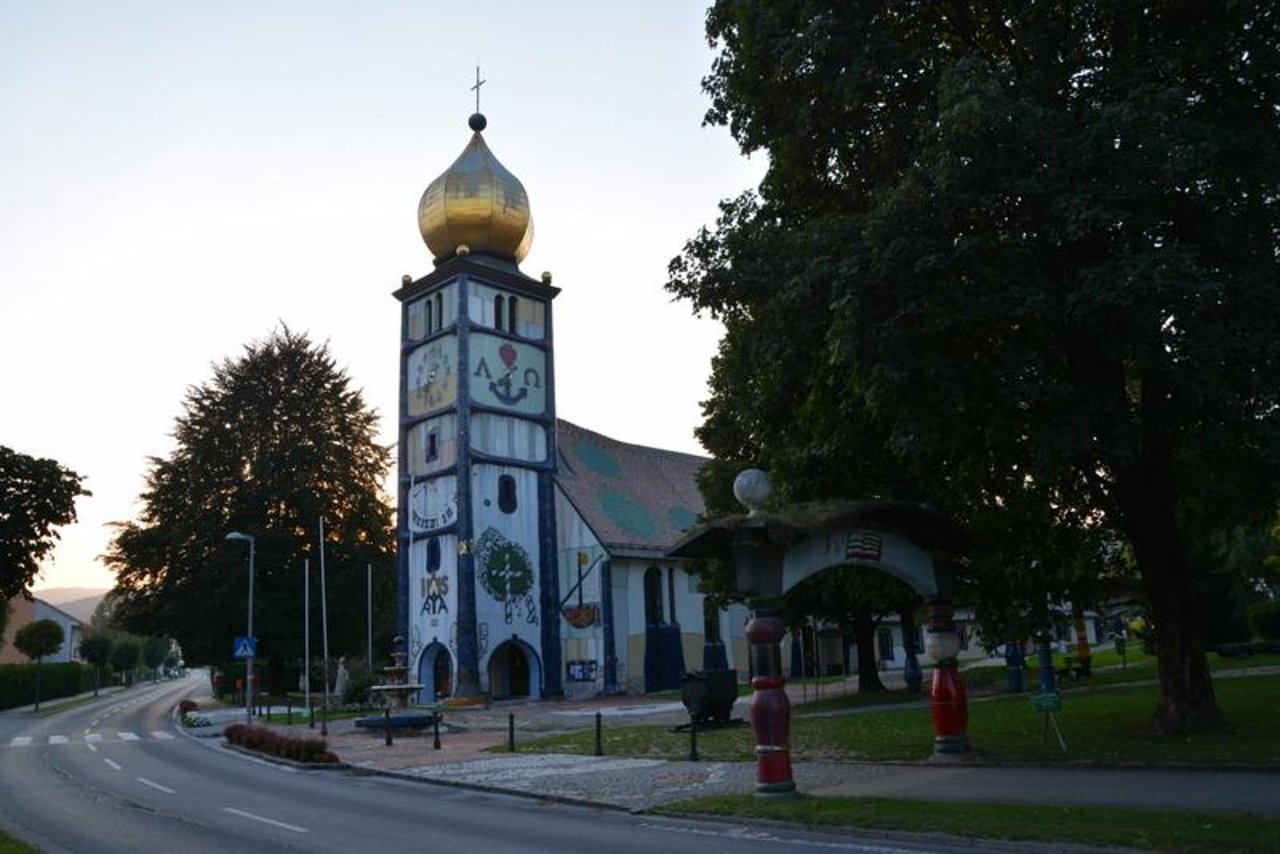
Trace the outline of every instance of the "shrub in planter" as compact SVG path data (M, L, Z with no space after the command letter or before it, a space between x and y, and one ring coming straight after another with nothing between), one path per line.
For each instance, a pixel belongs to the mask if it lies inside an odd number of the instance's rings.
M198 704L190 699L184 699L179 703L178 710L180 716L184 716L198 710Z
M300 738L292 738L263 727L257 727L244 724L233 724L224 729L224 735L230 743L250 750L297 761L315 763L335 763L339 761L337 756L328 750L326 741L322 739Z

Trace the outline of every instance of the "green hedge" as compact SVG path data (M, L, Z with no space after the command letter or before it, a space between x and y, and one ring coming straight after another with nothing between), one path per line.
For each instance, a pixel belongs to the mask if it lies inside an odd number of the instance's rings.
M40 665L40 697L41 701L72 695L93 689L93 668L74 663L44 663ZM0 710L31 704L35 698L35 676L37 664L19 664L15 665L0 665Z
M1250 607L1250 625L1255 637L1260 640L1280 640L1280 600L1275 600L1264 602L1256 603Z

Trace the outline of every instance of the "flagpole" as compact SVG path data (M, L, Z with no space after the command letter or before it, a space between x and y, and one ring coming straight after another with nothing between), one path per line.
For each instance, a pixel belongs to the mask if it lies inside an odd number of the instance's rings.
M309 581L309 559L304 559L304 673L303 677L309 728L314 728L314 713L312 705L311 682L310 613L309 608L310 604Z
M324 527L325 519L322 515L319 520L319 550L322 617L322 629L324 664L324 701L322 705L321 730L322 736L327 736L327 714L330 691L328 668L329 662L328 628L327 619L327 593L325 567L325 548Z
M367 669L370 676L373 672L372 625L372 574L371 563L367 563Z

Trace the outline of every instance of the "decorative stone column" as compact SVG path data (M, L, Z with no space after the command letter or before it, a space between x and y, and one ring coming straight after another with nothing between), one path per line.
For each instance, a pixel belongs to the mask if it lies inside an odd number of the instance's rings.
M750 717L756 738L757 776L756 797L790 797L795 795L796 788L792 773L789 744L790 728L790 704L786 692L781 660L780 643L785 633L776 598L750 600L752 616L745 629L745 637L749 643L753 675L752 682L753 693L750 705Z
M965 687L959 672L956 657L959 650L959 641L953 620L953 608L947 599L937 598L929 602L926 632L926 651L935 664L931 692L931 711L935 733L934 754L943 756L967 753L970 747L967 731L967 699Z

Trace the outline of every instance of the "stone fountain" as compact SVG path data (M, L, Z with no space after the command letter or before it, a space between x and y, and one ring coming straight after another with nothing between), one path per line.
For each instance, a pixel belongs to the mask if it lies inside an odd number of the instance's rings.
M368 728L384 728L389 725L394 728L426 727L432 723L434 715L412 711L409 698L426 686L422 684L408 681L404 638L395 637L392 664L382 669L385 676L382 684L371 686L369 690L383 699L385 709L384 714L360 718L355 721L357 726Z

